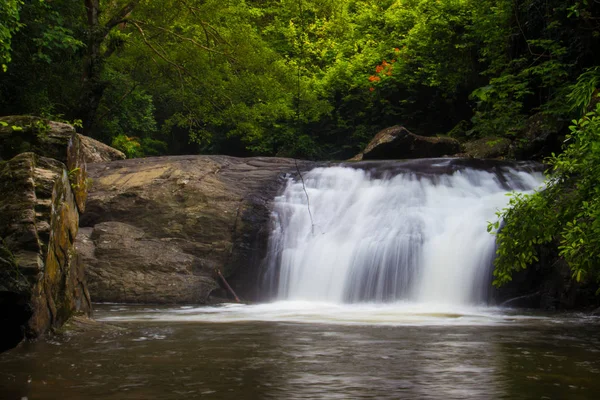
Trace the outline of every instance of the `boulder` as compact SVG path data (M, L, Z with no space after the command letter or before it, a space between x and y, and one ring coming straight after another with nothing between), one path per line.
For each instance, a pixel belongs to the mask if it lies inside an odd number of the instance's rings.
M29 116L8 116L4 117L0 117L0 160L8 160L19 154L26 152L31 152L66 163L67 161L67 148L75 133L75 129L69 124L51 121L37 117Z
M126 158L124 153L116 149L94 139L80 134L78 136L82 145L84 155L87 163L106 162L116 160L122 160Z
M508 154L511 143L510 139L497 137L487 137L467 142L463 144L463 150L466 157L483 159L498 158L503 158Z
M510 152L510 157L517 160L538 160L542 161L553 153L559 153L562 148L566 125L564 121L554 116L542 113L537 113L530 117L526 120L525 128L517 135L521 140L515 141L511 147Z
M460 152L460 143L455 139L444 137L428 137L417 135L412 133L402 126L397 125L383 130L376 134L369 144L366 147L363 152L351 159L352 161L367 160L400 159L429 158L434 158L453 155Z
M170 240L150 237L146 238L143 230L121 222L110 221L97 224L94 228L83 228L78 238L78 249L82 255L84 264L92 266L88 270L88 284L96 302L172 303L204 303L211 291L219 287L211 276L212 270L203 270L202 260L197 256L184 252L175 244L171 244Z
M227 296L223 290L213 291L220 285L216 275L217 269L225 276L238 295L247 301L261 297L258 291L259 267L265 254L270 228L270 203L286 180L286 174L296 170L295 160L279 158L238 158L223 156L177 156L136 159L89 164L88 172L93 181L89 194L86 213L82 217L77 247L86 264L91 295L93 301L151 303L205 303L210 295ZM309 163L299 161L299 168L308 168Z
M59 326L78 310L86 314L91 310L89 297L85 283L83 266L74 250L74 241L78 231L79 215L76 197L72 188L73 182L63 162L29 152L20 154L8 161L0 162L0 261L0 318L3 328L0 343L1 350L12 347L25 337L32 338L38 337L51 327Z

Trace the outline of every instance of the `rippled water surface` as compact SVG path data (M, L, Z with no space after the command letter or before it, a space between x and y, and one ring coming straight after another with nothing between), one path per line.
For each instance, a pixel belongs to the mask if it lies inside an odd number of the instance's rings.
M317 398L440 399L597 399L600 394L600 320L576 315L525 315L501 309L477 308L449 309L433 305L413 306L409 304L345 306L309 303L277 303L268 305L248 306L230 305L200 308L183 307L171 309L112 305L97 306L96 318L128 328L120 332L104 331L60 336L23 345L0 356L0 397L10 399L177 399L197 398L220 399L312 399Z

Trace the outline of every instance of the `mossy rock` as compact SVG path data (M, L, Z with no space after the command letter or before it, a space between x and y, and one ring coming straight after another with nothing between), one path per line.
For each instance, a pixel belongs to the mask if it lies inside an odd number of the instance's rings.
M469 156L467 157L484 159L495 158L505 158L509 151L511 143L510 139L498 137L485 137L483 138L468 142L463 144L463 151Z
M462 141L466 139L468 135L468 130L470 125L468 121L462 120L453 128L447 133L447 136L452 138L457 139Z
M56 122L33 116L9 116L0 118L0 160L9 160L18 155L25 152L31 152L43 157L54 159L66 164L76 199L79 212L84 212L87 193L86 186L87 180L85 152L80 137L72 126L66 123Z
M519 160L542 160L554 153L559 153L562 148L564 136L568 132L566 122L554 116L540 112L529 117L523 130L518 134L518 138L511 147L510 157Z
M89 312L90 304L83 274L83 266L74 251L74 242L78 229L79 215L76 201L65 165L59 161L29 152L17 155L0 167L0 220L0 322L3 328L0 338L0 350L9 348L24 337L36 338L52 327L61 325L75 311Z
M69 124L51 121L41 118L33 116L8 116L4 117L0 117L0 160L8 160L21 153L28 152L32 152L45 157L56 159L62 162L66 163L67 159L67 148L72 137L75 133L75 129Z

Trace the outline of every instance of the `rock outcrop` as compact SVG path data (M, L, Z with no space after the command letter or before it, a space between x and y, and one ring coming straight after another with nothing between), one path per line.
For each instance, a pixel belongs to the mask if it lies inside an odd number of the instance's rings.
M87 267L89 288L93 301L164 303L205 303L212 292L220 286L215 271L220 270L240 296L247 300L258 299L259 265L265 253L269 232L269 204L285 181L285 174L294 172L296 168L294 160L278 158L252 158L244 159L222 156L178 156L136 159L89 165L88 172L93 182L89 194L86 213L82 217L77 246ZM301 162L301 168L309 165Z
M486 137L463 143L463 149L466 156L472 158L488 159L493 158L504 158L508 153L512 142L508 138L492 137Z
M50 158L66 163L67 152L66 150L75 131L71 125L64 123L49 121L38 117L28 116L8 116L4 117L0 117L0 160L8 160L21 153L30 152Z
M417 135L412 133L402 126L397 125L385 129L376 134L375 136L362 152L351 159L352 161L369 160L402 159L427 158L434 158L453 155L460 152L460 143L455 139L444 137L428 137Z
M85 210L88 182L86 168L87 161L82 142L72 126L35 117L1 117L0 122L0 223L0 321L3 326L0 339L0 351L15 345L25 337L36 338L49 329L58 327L76 312L89 313L91 309L89 295L86 288L84 269L74 247L74 241L78 232L79 214Z
M126 157L124 153L97 140L83 135L78 134L81 143L84 156L87 163L106 162L116 160L124 160Z
M542 113L537 113L527 119L524 129L518 135L522 140L516 141L511 145L510 157L517 160L543 160L554 152L559 153L562 149L566 126L565 122L553 116Z
M75 194L65 165L59 161L29 153L23 153L0 165L0 270L0 318L3 329L0 345L3 349L12 347L24 337L35 338L51 327L59 326L78 310L87 313L91 310L89 296L86 290L83 267L74 249L73 243L78 231L79 213Z
M30 152L67 163L67 153L65 149L74 143L80 148L72 154L76 154L87 163L102 162L125 159L124 153L87 136L76 134L73 126L66 123L52 121L33 116L6 116L0 118L0 160L7 160L23 152Z

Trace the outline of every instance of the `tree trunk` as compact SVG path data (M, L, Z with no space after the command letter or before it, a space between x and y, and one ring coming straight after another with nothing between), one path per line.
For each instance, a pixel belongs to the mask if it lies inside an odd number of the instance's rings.
M101 25L99 20L100 10L100 0L84 0L87 14L88 35L87 46L87 51L84 61L82 79L82 83L78 116L82 120L83 130L83 134L90 135L94 126L98 108L105 90L107 86L107 82L102 80L102 71L104 62L113 52L109 50L103 54L101 52L101 46L111 29L117 26L123 22L138 4L140 0L133 0L129 2L112 17L105 25Z
M106 87L106 83L102 81L101 77L103 58L100 52L100 47L106 35L105 29L100 26L99 19L99 0L85 0L85 4L87 13L88 31L87 52L84 61L82 79L82 84L78 116L82 120L83 130L83 134L89 135L94 124L97 111L104 91Z

